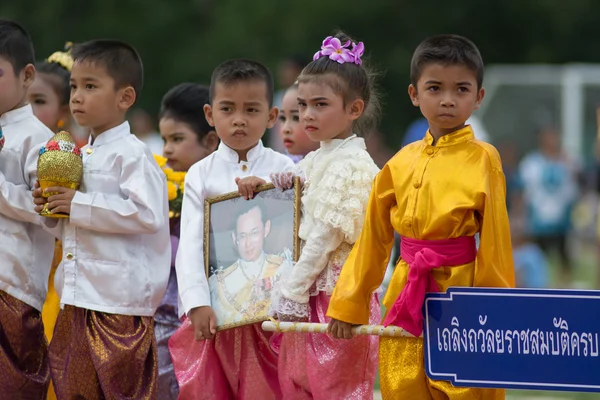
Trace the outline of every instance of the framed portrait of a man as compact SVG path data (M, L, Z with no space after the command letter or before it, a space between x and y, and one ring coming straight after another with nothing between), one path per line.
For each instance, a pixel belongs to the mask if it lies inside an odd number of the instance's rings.
M298 229L300 218L300 183L295 181L294 190L280 191L270 184L259 187L253 199L247 201L236 192L205 200L205 212L204 255L212 306L217 318L217 330L223 330L267 320L271 301L272 289L281 276L289 272L299 255Z

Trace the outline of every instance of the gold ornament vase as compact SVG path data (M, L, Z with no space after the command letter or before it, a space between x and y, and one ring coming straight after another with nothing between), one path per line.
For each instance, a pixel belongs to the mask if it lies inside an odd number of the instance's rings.
M75 190L79 189L83 174L83 165L81 152L80 148L76 145L71 135L65 131L61 131L52 137L40 150L37 168L38 178L39 183L42 190L42 195L46 198L59 193L53 192L46 193L45 190L52 187L63 187ZM47 202L39 215L52 218L67 218L70 216L65 213L53 213L47 208Z

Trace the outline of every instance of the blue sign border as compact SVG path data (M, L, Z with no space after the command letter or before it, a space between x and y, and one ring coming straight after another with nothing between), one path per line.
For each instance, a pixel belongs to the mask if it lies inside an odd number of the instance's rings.
M509 389L562 391L579 392L600 392L600 371L598 371L598 385L590 385L564 384L533 382L513 382L485 380L459 379L456 374L436 373L431 370L430 346L436 346L430 342L433 336L429 330L429 302L452 301L455 295L465 296L526 297L574 298L596 300L600 301L600 291L560 289L523 289L493 288L451 287L444 293L427 293L423 308L424 316L424 361L427 376L431 379L449 381L458 387L502 388Z

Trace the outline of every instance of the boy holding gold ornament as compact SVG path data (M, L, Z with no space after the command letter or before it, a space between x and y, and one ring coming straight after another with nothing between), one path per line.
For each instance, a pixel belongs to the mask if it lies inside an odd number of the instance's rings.
M58 398L120 398L151 399L157 396L157 354L153 316L164 294L168 279L171 257L168 226L168 202L165 178L148 148L131 133L129 125L125 120L126 113L135 103L143 82L142 63L135 49L124 43L112 40L96 40L73 46L71 52L74 62L71 73L70 108L76 123L91 130L90 143L82 148L83 164L83 179L79 190L58 186L45 188L46 193L58 193L45 198L39 186L33 193L36 211L49 210L51 214L43 220L44 226L63 242L63 257L55 282L62 306L49 350L49 361L53 383ZM49 218L61 214L68 214L68 219Z

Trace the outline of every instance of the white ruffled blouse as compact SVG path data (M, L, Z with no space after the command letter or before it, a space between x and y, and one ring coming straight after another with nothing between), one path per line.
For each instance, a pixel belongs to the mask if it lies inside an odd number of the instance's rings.
M285 315L306 316L309 297L321 291L331 295L343 265L362 229L366 209L373 181L379 169L367 152L364 139L355 136L344 140L336 139L321 143L320 149L307 155L297 166L299 173L306 178L302 198L302 218L299 230L299 235L303 245L299 259L289 275L282 283L280 290L283 297L279 303L276 311Z

